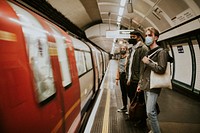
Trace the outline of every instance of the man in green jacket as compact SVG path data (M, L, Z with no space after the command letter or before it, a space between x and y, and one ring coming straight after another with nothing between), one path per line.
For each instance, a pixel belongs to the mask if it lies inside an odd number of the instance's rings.
M128 67L127 72L127 90L128 96L130 99L130 101L132 101L135 95L137 88L140 76L140 72L142 68L143 70L144 63L142 62L142 58L145 56L148 51L148 47L143 43L144 39L142 35L139 31L134 31L130 33L130 37L131 39L129 41L130 44L133 44L132 48L132 52L131 53L127 64L130 64L126 67ZM144 96L143 92L141 92L139 93L140 101L143 102L144 102ZM136 120L137 125L145 122L146 124L146 119L142 120ZM135 41L135 45L134 43ZM131 115L130 113L129 115Z

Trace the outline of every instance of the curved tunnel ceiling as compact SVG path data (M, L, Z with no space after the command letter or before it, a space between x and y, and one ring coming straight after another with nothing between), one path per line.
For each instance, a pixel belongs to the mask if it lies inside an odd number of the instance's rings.
M132 28L134 29L140 27L144 28L150 26L154 26L158 28L160 32L162 32L174 26L176 24L173 22L175 17L184 11L188 11L192 17L199 15L199 8L198 6L200 2L197 0L140 0L126 0L126 3L124 7L124 11L122 16L121 23L122 26L128 29ZM85 29L95 24L100 23L107 23L116 24L119 10L120 6L120 0L77 0L48 0L46 1L59 11L67 18L80 28ZM128 13L127 5L130 1L134 9L132 13Z
M166 31L178 25L196 17L199 19L200 11L200 0L126 0L125 5L123 6L120 5L121 0L46 0L51 6L61 13L74 24L82 30L85 31L96 25L102 24L113 25L117 25L117 21L119 14L119 9L124 7L124 12L121 16L120 26L124 29L137 29L142 30L147 27L152 26L158 29L161 33ZM92 41L101 47L106 44L100 43L103 42L109 43L108 48L104 49L108 52L110 52L112 46L112 42L105 37L105 34L99 34L99 36L96 36L94 41L91 36L86 36ZM129 12L127 6L131 4L133 8L133 12ZM96 43L95 40L99 40ZM99 33L101 30L99 28Z

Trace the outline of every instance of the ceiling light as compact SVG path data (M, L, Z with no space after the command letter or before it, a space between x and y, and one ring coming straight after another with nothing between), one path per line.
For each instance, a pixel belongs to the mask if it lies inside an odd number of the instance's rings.
M117 22L120 22L122 18L123 17L119 16L117 18Z
M120 6L124 7L126 2L126 0L121 0L120 5Z
M125 9L121 7L120 6L118 15L121 16L123 15L124 10Z

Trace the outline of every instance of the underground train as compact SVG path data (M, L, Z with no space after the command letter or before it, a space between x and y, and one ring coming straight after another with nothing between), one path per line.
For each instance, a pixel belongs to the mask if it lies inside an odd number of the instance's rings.
M38 15L14 2L10 2L2 0L0 2L0 85L0 133L33 133L78 132L81 124L81 120L84 113L87 109L89 103L94 97L97 92L108 64L109 58L109 54L94 46L89 42L85 40L81 40L74 36L67 33L54 24Z

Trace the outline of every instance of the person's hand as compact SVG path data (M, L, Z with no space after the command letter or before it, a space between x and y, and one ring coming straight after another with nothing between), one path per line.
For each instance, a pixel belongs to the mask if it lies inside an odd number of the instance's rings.
M116 84L118 87L118 80L116 80Z
M142 60L144 62L142 63L148 64L150 62L148 57L144 56Z
M137 88L137 92L140 92L141 90L140 86L138 84Z
M128 87L130 85L130 81L128 79L127 83Z

